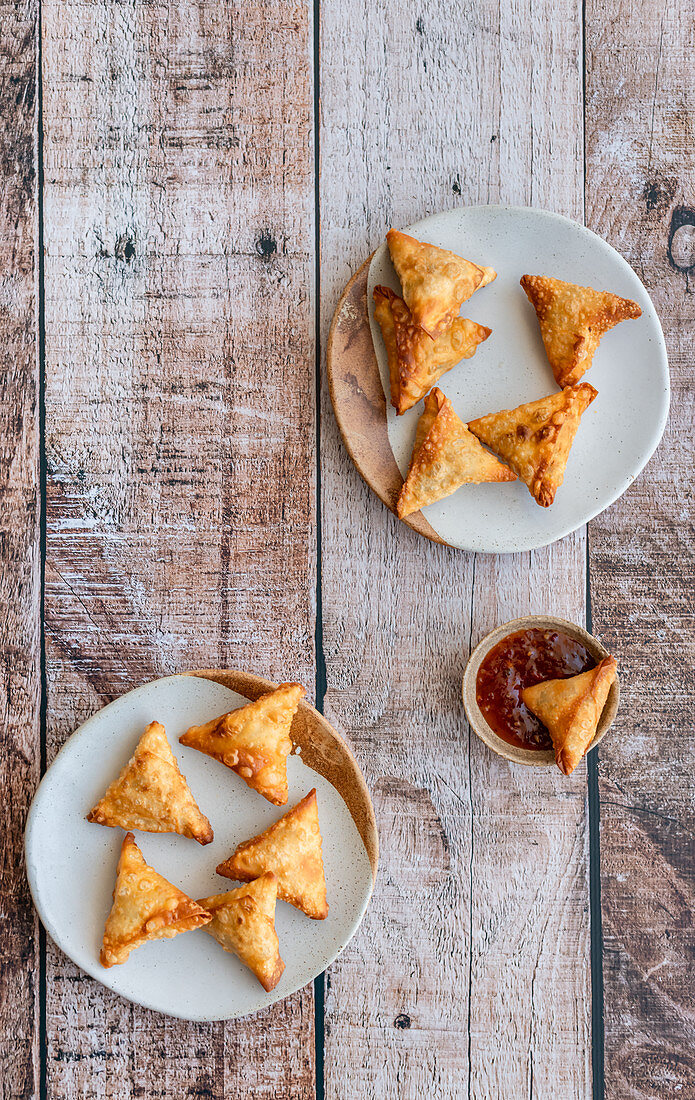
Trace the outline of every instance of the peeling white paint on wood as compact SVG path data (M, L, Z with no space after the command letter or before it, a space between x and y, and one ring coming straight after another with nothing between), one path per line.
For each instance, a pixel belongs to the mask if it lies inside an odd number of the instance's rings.
M606 1096L650 1100L657 1096L695 1097L693 990L695 983L693 916L695 909L695 742L692 719L695 690L693 486L693 426L695 411L692 371L695 312L693 289L694 267L672 250L678 228L695 224L695 144L693 137L695 26L693 12L674 2L644 4L638 11L622 0L605 4L587 3L587 216L589 225L621 250L643 279L659 311L668 345L672 387L671 418L652 462L619 502L591 525L590 574L594 624L609 645L624 652L621 675L622 698L614 735L601 745L600 777Z
M150 677L193 665L233 665L313 684L316 606L312 5L296 0L259 2L42 0L43 52L47 539L45 622L49 757L80 721L109 698ZM614 1100L695 1097L692 1049L693 770L687 718L692 709L692 359L693 69L695 23L683 5L586 4L585 60L581 7L568 1L453 8L437 0L388 7L321 0L321 291L324 334L340 289L387 229L459 202L531 203L572 216L586 221L628 257L654 296L667 330L675 393L670 429L653 462L622 500L590 526L589 559L594 628L621 659L623 702L615 734L601 745L602 873L607 1094ZM348 463L324 394L322 425L322 590L328 714L349 733L370 780L381 828L382 860L378 888L361 932L326 978L325 1095L331 1100L590 1095L586 779L512 768L470 738L462 719L458 685L469 648L494 624L519 614L547 610L582 621L587 546L583 532L530 555L474 559L416 538L374 499ZM40 623L35 261L37 245L36 3L0 3L0 301L7 362L0 447L5 457L1 640L6 691L2 897L6 900L5 976L0 1043L3 1087L12 1097L38 1095L39 1047L36 926L20 867L22 817L39 769ZM48 946L46 1095L63 1099L202 1096L306 1099L316 1095L311 989L246 1022L200 1027L158 1017L116 1000Z
M382 871L363 935L332 968L327 996L326 1096L342 1100L344 1080L360 1080L360 1095L372 1099L539 1096L585 1099L590 1090L590 991L585 768L568 781L553 771L516 768L495 757L467 731L459 687L469 649L493 626L522 614L545 611L584 622L586 541L582 531L549 548L518 556L474 557L430 544L396 521L360 481L345 453L325 399L322 450L324 635L328 685L326 713L350 733L375 793L382 843ZM324 333L343 284L388 230L458 203L531 203L581 219L583 207L581 44L580 12L573 4L540 4L529 10L481 5L460 10L434 0L383 10L378 21L366 5L322 4L322 59L331 77L322 83L322 293Z
M201 0L157 4L94 2L43 1L45 197L47 536L46 591L49 758L80 721L115 695L155 676L194 667L235 667L314 686L315 495L312 90L309 12L303 3L226 4ZM65 1098L288 1096L314 1097L313 994L310 987L252 1020L198 1027L132 1007L84 976L49 945L47 964L47 1085L49 1096Z

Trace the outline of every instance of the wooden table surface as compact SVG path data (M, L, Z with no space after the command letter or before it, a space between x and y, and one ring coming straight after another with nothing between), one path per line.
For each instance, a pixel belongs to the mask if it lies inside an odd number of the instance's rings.
M245 0L0 0L0 338L6 351L0 433L2 484L0 621L4 707L2 724L0 1090L2 1098L216 1098L370 1100L695 1097L695 741L693 737L693 338L695 330L695 7L692 0L481 0L467 5L435 0ZM46 939L30 903L22 861L23 821L42 770L77 724L118 694L158 676L205 665L246 669L274 678L298 678L354 747L373 794L383 848L378 885L363 925L341 958L316 984L247 1021L195 1026L140 1010L85 976ZM388 229L458 203L538 205L584 222L627 257L654 297L666 333L673 381L671 422L655 458L623 498L588 527L546 549L509 557L473 556L429 543L398 523L360 480L343 450L327 396L322 349L339 291ZM615 730L573 777L508 765L471 736L460 715L460 678L471 646L496 623L529 612L558 614L590 625L620 661L622 704Z

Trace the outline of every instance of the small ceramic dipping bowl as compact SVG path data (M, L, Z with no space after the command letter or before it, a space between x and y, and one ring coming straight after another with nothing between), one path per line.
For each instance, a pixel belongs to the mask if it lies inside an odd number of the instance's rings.
M532 766L546 766L555 764L554 750L536 750L520 748L509 743L492 730L478 707L476 688L478 671L487 654L505 637L512 633L533 628L555 630L562 632L582 643L597 662L609 655L603 645L583 628L561 618L532 615L510 621L494 629L477 645L471 655L464 673L462 689L464 707L469 723L476 734L489 748L512 762ZM619 685L617 676L612 685L598 725L596 734L588 751L594 748L612 725L618 708L619 698Z

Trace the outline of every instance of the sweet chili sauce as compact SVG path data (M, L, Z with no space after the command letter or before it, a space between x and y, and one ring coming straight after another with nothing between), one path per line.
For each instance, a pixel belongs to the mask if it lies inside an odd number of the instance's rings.
M521 689L549 679L564 679L595 667L596 662L582 643L559 631L548 629L533 628L508 634L486 655L478 671L476 686L476 695L479 708L491 729L509 744L526 749L543 750L552 748L552 741L546 728L521 700Z

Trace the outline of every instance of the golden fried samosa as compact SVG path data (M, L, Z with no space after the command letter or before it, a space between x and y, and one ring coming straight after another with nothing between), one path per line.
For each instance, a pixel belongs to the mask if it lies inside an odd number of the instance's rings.
M100 958L101 964L107 968L125 962L133 949L148 941L174 937L180 933L200 927L211 920L211 914L163 877L146 863L131 833L127 833L123 841L118 867L112 907L106 922Z
M545 508L552 504L557 490L562 483L570 451L583 413L597 395L597 391L587 383L573 387L567 387L562 391L520 406L512 410L503 410L469 422L468 428L507 463L523 480L538 503Z
M556 380L560 386L575 385L590 366L602 336L610 329L623 320L640 318L642 311L637 303L610 293L565 282L552 277L525 275L519 280L537 315L546 352Z
M550 733L555 751L556 763L565 776L571 774L593 741L601 715L611 687L616 677L617 663L613 657L606 657L593 669L566 679L553 679L522 689L522 701L544 724Z
M481 269L483 277L477 289L481 289L488 285L496 279L497 273L492 267L482 267Z
M102 825L153 832L173 832L196 840L204 845L213 841L213 832L209 821L201 812L180 769L169 744L163 724L155 721L147 726L130 760L96 806L87 814L87 820Z
M456 414L450 401L436 386L425 398L425 409L418 423L411 464L397 503L397 514L402 518L454 492L463 484L515 481L517 476L485 449Z
M278 876L278 897L300 909L312 919L325 919L328 913L316 790L312 789L297 805L261 834L239 845L232 855L217 867L217 873L228 878L248 882L271 870Z
M456 317L449 328L434 340L420 327L414 324L411 313L404 301L387 287L377 286L374 290L375 316L380 325L387 352L391 385L391 403L400 415L417 403L441 376L463 359L472 358L480 343L488 338L492 330L466 318Z
M189 728L179 739L181 744L194 748L216 759L237 773L249 786L275 805L284 805L288 798L287 771L287 758L292 748L290 729L300 701L306 693L299 683L283 683L276 689L241 707L203 725Z
M495 274L491 268L484 269L450 251L420 241L392 228L386 235L392 261L403 288L403 297L411 312L413 321L434 338L450 327L462 304L480 286L491 281Z
M197 904L212 914L212 920L204 926L206 932L210 933L226 951L235 954L254 974L268 993L276 987L286 966L280 957L279 944L274 922L277 894L277 876L271 872L267 872L258 878L234 890L200 900Z

